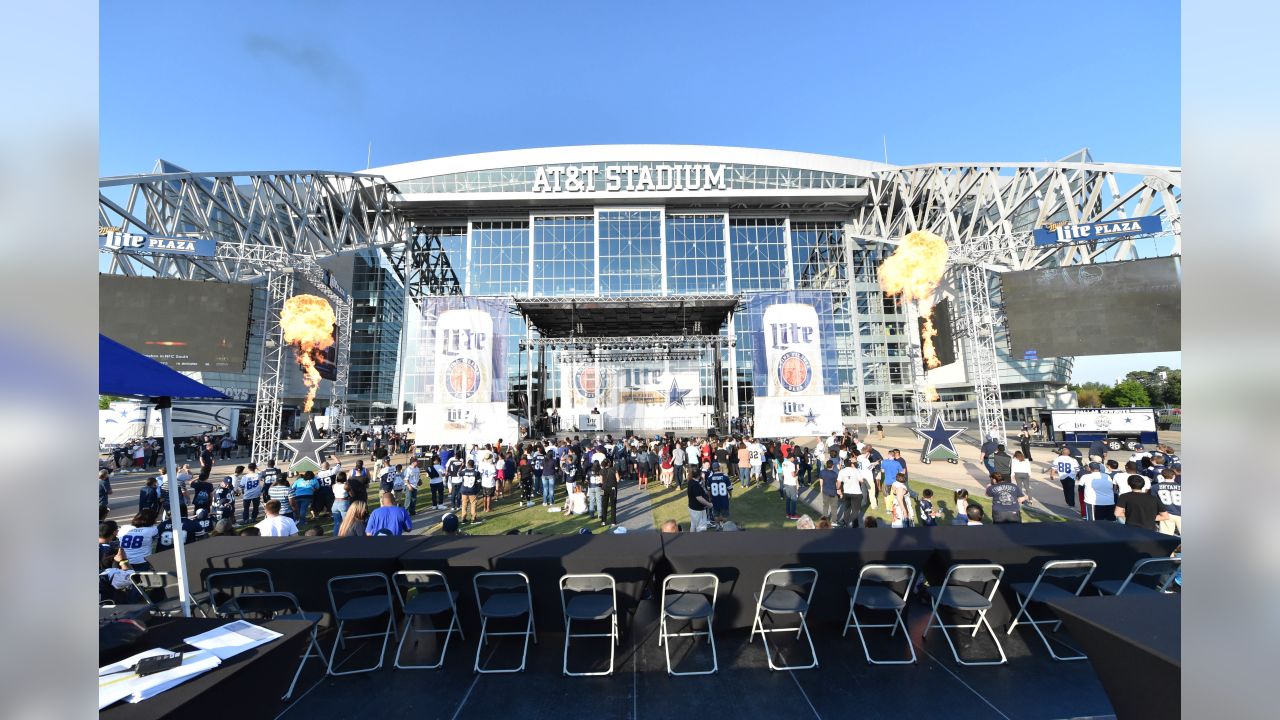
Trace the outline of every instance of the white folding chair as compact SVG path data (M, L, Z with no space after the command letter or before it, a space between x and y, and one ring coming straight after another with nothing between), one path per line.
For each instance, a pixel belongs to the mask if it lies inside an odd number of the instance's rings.
M609 574L565 574L560 580L560 594L565 622L565 638L562 671L565 676L582 676L611 675L614 670L615 647L620 641L617 613L616 582ZM606 637L610 639L609 670L600 672L569 672L568 667L568 648L573 637ZM572 633L572 621L598 621L607 619L610 623L610 630L606 633Z
M862 567L855 585L848 588L850 599L849 611L841 637L847 636L847 630L852 626L856 631L863 647L865 657L869 664L914 664L917 660L903 617L909 595L915 584L916 570L912 565L892 564L872 564ZM871 655L862 630L869 628L890 628L892 637L900 626L903 630L910 653L910 660L875 660ZM895 617L893 622L876 624L863 623L856 614L857 606L874 611L892 611ZM901 591L894 589L898 585L902 586Z
M266 621L271 620L296 620L310 623L310 635L307 649L301 657L288 690L281 698L286 701L290 699L307 659L316 658L327 667L328 661L318 641L318 624L324 618L322 613L304 612L293 594L273 591L261 593L242 593L234 600L234 614L241 619Z
M769 570L763 579L760 592L755 595L757 605L749 642L753 642L757 631L761 634L770 670L794 670L818 668L816 653L807 625L806 618L819 574L814 568L785 568ZM788 632L795 631L798 639L803 634L809 646L812 662L807 665L775 665L767 639L769 633ZM800 622L798 627L777 628L764 628L763 617L766 613L770 615L798 615Z
M668 676L682 676L714 674L718 672L718 663L713 632L714 608L718 594L719 577L710 573L669 575L664 581L662 590L659 644L665 652ZM674 672L672 668L670 650L670 637L699 637L705 634L711 648L712 656L712 669L703 671ZM674 633L668 631L668 619L688 622L690 630L684 632ZM705 633L693 630L693 622L699 620L706 621Z
M206 576L205 581L207 606L212 614L219 617L231 617L238 614L235 602L236 597L249 592L256 593L266 592L271 593L275 591L273 579L269 570L257 568L239 569L213 572Z
M348 675L375 671L382 667L388 642L396 633L397 627L393 605L391 584L386 575L378 572L331 577L327 586L333 616L338 624L333 648L329 654L327 674L333 676ZM376 665L341 672L334 669L339 647L346 649L346 640L379 637L383 638ZM343 635L346 623L374 620L386 614L387 624L383 631L354 635Z
M531 588L528 576L524 572L503 571L477 573L473 578L473 587L482 622L481 633L474 664L474 673L505 673L524 672L530 638L537 644L536 629L533 616ZM480 656L490 637L511 636L524 636L521 661L518 667L503 669L482 669L480 662ZM487 625L491 619L513 619L527 614L527 621L524 631L489 632Z
M399 571L393 575L393 584L405 618L405 626L396 651L394 667L398 669L437 669L443 665L452 634L456 631L464 642L465 638L458 616L456 605L459 593L451 591L444 573L436 571ZM444 642L437 662L429 665L410 665L401 663L403 646L411 633L415 635L422 634L444 634ZM414 628L414 621L420 617L429 618L447 611L451 615L448 629L434 628L421 630Z
M1002 566L995 564L957 564L950 568L942 585L927 588L928 593L933 599L929 622L922 636L922 641L931 629L938 627L947 641L957 662L964 665L997 665L1007 663L1007 658L999 641L985 616L990 609L1004 571ZM976 637L980 628L985 626L995 644L1000 656L999 661L966 661L962 659L948 629L972 629L971 637ZM946 607L956 611L977 613L973 624L947 624L939 613L939 607ZM966 583L990 585L985 595L966 585Z
M143 571L132 573L129 578L135 589L150 607L153 613L164 616L182 615L182 604L179 594L179 582L176 573L167 571ZM198 593L192 593L190 600L192 609L202 615L206 614L201 607L202 595ZM157 599L155 595L163 596Z
M1149 594L1167 593L1181 564L1181 557L1159 557L1139 560L1133 567L1127 577L1123 581L1109 580L1097 581L1092 584L1100 595L1110 595L1117 596L1125 592Z
M1054 599L1077 596L1085 589L1096 568L1096 562L1087 559L1049 561L1042 568L1035 581L1030 583L1010 583L1019 602L1019 607L1005 634L1010 636L1020 622L1030 625L1039 636L1052 658L1061 661L1086 660L1084 654L1061 656L1057 654L1049 640L1039 626L1045 624L1055 625L1051 631L1056 633L1062 623L1056 619L1035 619L1028 610L1032 602L1042 603ZM1073 590L1070 586L1078 578L1079 582Z

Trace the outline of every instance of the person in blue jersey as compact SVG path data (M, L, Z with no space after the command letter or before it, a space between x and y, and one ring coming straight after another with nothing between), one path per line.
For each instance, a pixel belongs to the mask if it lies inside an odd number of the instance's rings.
M722 471L722 466L717 460L711 463L710 472L707 477L706 486L707 492L710 496L714 516L725 521L730 518L730 504L732 489L732 482L728 474Z

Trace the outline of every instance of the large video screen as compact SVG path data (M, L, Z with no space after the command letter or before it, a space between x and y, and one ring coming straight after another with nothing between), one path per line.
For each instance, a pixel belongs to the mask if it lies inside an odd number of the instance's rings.
M102 334L142 354L178 370L240 372L244 370L252 299L250 286L226 283L99 275L99 329Z
M1181 350L1181 291L1180 258L1175 257L1041 269L1006 273L1000 275L1013 359Z

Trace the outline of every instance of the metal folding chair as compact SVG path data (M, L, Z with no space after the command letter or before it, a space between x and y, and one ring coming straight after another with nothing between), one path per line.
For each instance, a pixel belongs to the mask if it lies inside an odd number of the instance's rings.
M150 607L153 613L165 616L182 615L182 603L179 596L177 573L165 571L144 571L130 574L130 581L136 590ZM192 592L191 603L193 611L197 611L202 615L206 614L201 608L201 594ZM158 600L155 595L161 596Z
M1096 562L1087 559L1049 561L1042 568L1035 581L1030 583L1012 583L1011 586L1019 603L1018 609L1005 634L1010 636L1020 622L1030 625L1039 636L1052 658L1061 661L1086 660L1084 655L1061 656L1057 654L1049 640L1039 626L1043 624L1053 624L1052 632L1057 632L1062 623L1056 619L1035 619L1028 610L1032 602L1042 603L1054 599L1077 596L1085 589L1096 568ZM1078 578L1079 582L1073 590L1070 586ZM1026 621L1020 620L1025 615Z
M1100 594L1117 596L1125 592L1151 594L1165 593L1173 582L1175 575L1181 564L1181 557L1160 557L1138 560L1127 577L1123 581L1107 580L1094 582L1093 586Z
M847 630L852 626L856 631L861 642L868 664L913 664L918 661L903 618L909 595L915 585L916 571L912 565L892 564L871 564L863 567L860 571L855 585L848 588L850 600L849 611L841 637L847 636ZM890 628L892 637L900 626L903 630L910 653L910 660L881 661L872 658L862 630L868 628ZM893 622L876 624L863 623L856 614L857 607L875 611L892 611L895 616ZM898 585L902 586L901 592L894 588Z
M565 639L563 655L562 671L565 676L584 676L611 675L614 670L615 647L620 641L617 612L616 581L609 574L566 574L559 580L560 595L565 623ZM568 648L573 637L604 637L610 639L610 655L608 671L599 672L569 672L568 667ZM608 620L611 625L608 633L572 633L573 620L584 622Z
M928 588L928 593L933 599L929 622L922 636L922 641L931 629L938 627L947 641L957 662L964 665L997 665L1007 663L1007 658L999 641L985 616L990 609L1004 571L1002 566L995 564L957 564L950 568L942 585ZM985 626L999 652L1000 660L972 662L963 660L947 629L972 629L971 637L976 637L979 629ZM943 621L938 611L941 606L963 612L976 612L976 618L973 624L948 624ZM984 595L963 583L989 584L989 591Z
M254 568L212 572L205 579L207 607L212 614L219 617L230 617L238 614L235 602L236 596L248 593L271 593L275 591L273 579L269 571L265 569L255 569Z
M713 632L714 608L717 599L719 580L716 575L708 573L670 575L665 579L662 588L659 645L664 647L668 676L682 676L714 674L718 672L718 663ZM713 662L711 670L699 671L675 672L672 668L670 652L670 637L699 637L705 634L711 649ZM668 619L689 622L689 631L674 633L668 631ZM704 620L707 625L705 632L692 630L695 620Z
M443 665L452 634L456 631L464 642L465 638L458 616L456 605L458 593L452 591L444 575L437 571L399 571L393 575L393 583L405 617L405 626L396 651L394 667L398 669L437 669ZM411 633L415 635L424 634L444 634L444 642L437 662L429 665L408 665L401 662L403 646ZM421 630L414 628L414 621L418 618L429 618L449 611L450 621L447 629L434 628Z
M536 629L533 616L531 588L528 576L522 572L504 571L500 572L481 572L473 576L473 587L482 622L481 633L474 664L474 673L503 673L524 672L530 638L537 644ZM489 637L510 636L525 636L519 667L503 669L481 669L480 658L483 648L487 646ZM527 614L527 621L524 631L489 632L487 626L490 619L513 619Z
M397 628L393 605L391 584L386 575L378 572L331 577L327 586L333 617L337 622L336 636L328 660L327 674L333 676L348 675L374 671L382 667L386 648L389 641L396 633ZM379 637L383 639L377 663L371 667L342 671L335 671L338 648L346 649L346 640ZM347 636L343 634L346 623L378 619L384 614L388 617L384 631Z
M301 658L287 692L282 696L282 700L290 700L307 659L316 658L327 668L327 659L318 640L318 624L323 618L323 613L303 612L294 594L272 591L259 593L255 592L241 594L234 600L234 614L241 619L265 621L274 620L296 620L310 623L310 635L307 648Z
M757 605L749 642L753 642L757 631L761 634L770 670L792 670L818 668L816 653L807 625L806 618L818 577L817 569L810 568L785 568L771 570L766 573L759 593L755 595ZM795 631L798 639L802 633L808 642L812 660L809 665L775 665L767 639L769 633L788 632ZM766 613L770 615L799 615L800 621L799 627L777 628L764 628L763 617Z

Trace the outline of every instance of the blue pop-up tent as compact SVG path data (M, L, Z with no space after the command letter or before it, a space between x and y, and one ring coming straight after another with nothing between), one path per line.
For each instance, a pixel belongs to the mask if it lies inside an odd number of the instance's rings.
M201 398L228 399L227 396L100 334L99 349L99 394L148 399L161 411L165 468L169 489L170 515L176 522L180 515L179 493L173 491L176 487L176 471L173 440L171 430L171 404L173 398L186 399ZM179 584L179 592L185 616L190 616L190 594L187 581L183 532L174 532L175 563Z

